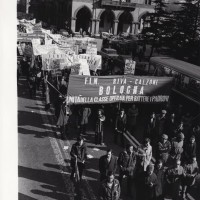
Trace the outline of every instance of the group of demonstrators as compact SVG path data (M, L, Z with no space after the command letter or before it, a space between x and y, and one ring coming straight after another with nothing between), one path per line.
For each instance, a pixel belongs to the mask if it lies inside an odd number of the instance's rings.
M94 114L94 129L95 135L94 143L97 145L104 145L104 129L105 123L110 124L113 129L113 142L126 148L119 154L118 158L113 155L112 149L108 149L106 155L99 158L99 168L101 185L99 189L99 195L102 200L120 200L121 188L126 177L127 183L127 195L139 200L160 200L169 195L174 200L181 198L185 198L190 189L195 183L195 179L198 173L198 167L196 159L196 144L195 139L200 131L198 127L189 128L189 114L182 116L181 112L169 112L163 109L160 114L152 113L145 126L144 139L144 143L136 147L131 144L125 144L124 132L129 131L133 136L136 129L139 111L135 103L127 109L119 108L119 104L111 104L105 108L99 105ZM45 98L46 106L48 110L52 104L57 121L56 125L60 128L61 138L65 140L69 133L69 125L72 115L75 115L74 126L78 128L79 134L77 141L71 148L71 179L75 179L81 182L86 159L88 159L87 146L84 141L84 135L86 135L89 118L93 113L90 106L69 105L66 101L66 97L68 93L68 84L70 74L83 75L89 76L101 68L101 56L97 54L97 48L94 43L94 40L89 38L66 38L60 35L51 33L47 30L43 29L33 21L20 21L24 26L18 30L22 32L26 28L30 33L25 35L19 33L18 50L20 59L18 61L18 79L21 73L27 78L31 98L36 97L36 91L42 89L42 93ZM86 53L79 54L79 49L85 49ZM154 154L157 160L152 159ZM33 32L37 30L37 34Z
M170 197L174 200L181 199L185 199L191 188L195 183L195 179L199 172L199 170L196 158L196 146L195 137L198 137L199 131L196 127L191 130L186 127L187 122L185 116L181 117L175 125L170 125L170 123L174 123L175 114L168 115L166 110L162 110L160 114L155 114L155 118L152 119L152 115L146 126L144 143L137 147L131 144L125 145L124 151L121 152L118 157L114 156L112 149L108 149L105 155L99 158L99 169L100 175L99 180L101 183L99 190L99 194L102 199L120 199L121 188L126 176L127 195L138 200L148 200L163 199L166 197ZM134 127L130 127L128 120L130 120L130 116L136 118L139 112L135 104L127 110L127 117L124 108L115 113L111 113L111 115L116 116L114 121L107 119L102 108L97 111L97 117L95 133L95 144L99 144L97 139L98 137L102 138L103 134L101 131L103 127L100 128L99 125L103 126L104 122L107 120L113 124L114 143L118 141L119 134L121 143L118 144L124 145L124 138L123 133L128 129L134 132L136 123L136 119L133 120ZM72 146L71 153L71 161L72 165L71 179L75 178L76 160L77 162L77 168L80 172L80 179L81 181L85 162L88 157L86 144L84 142L85 128L85 124L80 130L80 135L77 139L77 142ZM88 117L92 114L90 108L80 108L82 111L85 110L83 115L87 118L87 125L88 121ZM80 126L83 126L82 122L80 122ZM150 124L155 123L155 127ZM154 161L153 154L156 158ZM102 141L100 138L100 144Z

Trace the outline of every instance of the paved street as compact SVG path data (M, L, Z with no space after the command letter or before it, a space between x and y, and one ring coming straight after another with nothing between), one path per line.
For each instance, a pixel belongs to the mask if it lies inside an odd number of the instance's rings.
M83 182L79 188L69 179L70 173L70 154L71 145L75 142L77 135L77 128L73 122L70 126L68 140L64 141L60 139L59 133L55 125L55 118L52 110L47 112L44 109L44 99L42 99L40 92L37 92L37 97L34 99L30 99L26 80L21 78L18 85L18 131L19 165L18 169L19 177L19 200L45 199L70 200L92 199L93 200L98 199L99 178L98 165L98 160L101 155L103 155L108 147L113 149L115 155L117 156L122 149L120 146L113 144L112 127L108 123L105 132L105 146L94 145L94 131L90 128L93 124L90 125L86 138L89 154L93 156L93 158L89 159L86 164L86 168ZM138 128L134 136L140 141L142 138L142 133L144 128L142 125L142 121L139 119L138 125L143 128ZM129 199L123 186L122 191L122 199L129 200ZM194 188L193 195L196 200L199 198L196 192L198 188ZM191 197L190 199L195 199Z

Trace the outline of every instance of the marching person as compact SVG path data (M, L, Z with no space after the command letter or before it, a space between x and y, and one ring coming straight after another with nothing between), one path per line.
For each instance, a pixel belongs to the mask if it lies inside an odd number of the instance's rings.
M83 170L85 167L85 161L87 158L87 147L84 143L84 138L82 136L78 136L77 141L76 143L72 145L71 152L70 151L71 159L71 167L72 169L70 179L73 179L75 177L75 173L77 169L76 168L76 163L77 165L78 171L80 179L81 180L82 180L82 176Z
M100 109L99 108L96 121L95 134L95 142L96 146L98 144L104 145L103 140L103 130L104 126L103 125L105 124L103 124L105 120L105 114L104 116L103 111L104 110Z
M116 118L115 126L115 130L114 141L116 144L120 135L121 144L123 147L124 143L124 140L123 135L126 129L127 118L125 112L125 111L126 110L122 109L121 108L120 113Z
M156 126L158 137L159 137L165 132L164 128L165 130L166 117L167 111L166 110L162 110L161 112L162 113L158 115L156 121Z
M199 171L199 169L196 159L196 157L194 157L190 159L184 167L184 170L182 184L182 197L185 198L190 189L195 183L195 179Z
M149 138L145 138L144 145L142 145L138 147L136 155L138 155L140 159L140 167L142 167L142 171L146 171L147 166L150 164L152 157L152 146L150 144L150 140Z
M99 195L101 200L119 200L121 192L121 190L119 182L115 177L113 173L114 172L108 172L107 178L102 182L99 190Z
M137 117L138 115L138 109L134 103L131 108L128 109L127 118L127 126L129 129L129 130L131 133L135 130Z
M163 199L164 191L164 186L165 182L164 181L165 175L165 171L163 167L163 162L162 160L158 160L156 163L156 164L154 172L156 174L157 178L157 184L155 189L156 195L156 199L159 200L163 200L164 198Z
M196 136L192 135L189 140L190 141L186 143L184 147L183 158L183 160L187 162L187 161L193 159L191 158L196 157L196 146L195 137Z
M154 145L156 142L156 116L154 112L153 112L150 117L147 123L147 126L145 134L147 135L145 135L148 139L149 137Z
M184 134L183 133L179 133L178 136L172 139L172 146L171 151L170 155L171 153L171 158L174 160L180 160L181 158L181 156L183 152L184 136Z
M88 107L82 107L79 111L78 113L79 115L80 133L80 134L85 135L86 135L86 130L88 122L88 119L91 114L91 109Z
M117 158L113 155L112 150L113 149L108 149L106 155L101 156L99 160L99 165L100 177L100 181L101 181L105 180L107 176L109 171L112 171L114 175L115 175L117 168Z
M123 177L126 176L127 178L127 193L131 195L132 191L132 186L136 164L136 157L135 153L133 149L133 145L129 144L126 147L126 149L120 153L118 158L119 174L119 180L121 185L122 183Z
M154 165L150 164L151 165L148 165L146 172L144 172L143 183L144 189L143 187L144 196L143 200L155 200L156 196L155 193L156 195L156 187L158 183L157 177L155 173L154 172Z
M169 196L171 196L173 200L177 200L179 198L180 188L181 182L183 177L183 173L184 171L182 165L181 167L181 162L180 160L176 160L176 161L175 165L170 168L167 169L166 174L167 187L168 191L171 195Z
M171 149L171 144L168 140L168 136L165 134L163 134L161 139L162 140L158 142L157 153L157 158L162 160L163 162L164 165L167 161L168 160Z

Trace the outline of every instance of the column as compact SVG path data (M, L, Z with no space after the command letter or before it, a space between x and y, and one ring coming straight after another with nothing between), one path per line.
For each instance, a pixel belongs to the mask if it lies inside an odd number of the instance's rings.
M91 19L92 21L92 27L91 34L95 34L95 19Z
M96 34L99 34L99 26L100 20L97 19L96 22Z
M115 25L114 26L114 35L117 35L118 26L119 20L114 20Z
M29 14L30 1L31 0L26 0L26 14Z
M71 20L71 29L74 33L75 32L76 22L76 18L72 17Z
M132 22L132 29L131 33L134 34L135 34L135 24L136 23Z
M135 22L135 32L133 33L138 34L138 27L139 23L137 22Z

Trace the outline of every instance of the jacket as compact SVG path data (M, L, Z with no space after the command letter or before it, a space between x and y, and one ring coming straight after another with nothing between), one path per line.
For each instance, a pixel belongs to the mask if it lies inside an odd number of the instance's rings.
M120 168L120 172L123 174L130 176L133 176L135 171L136 160L136 156L134 152L131 155L131 156L126 152L128 151L124 151L120 153L119 156L118 160L118 164Z
M75 163L75 155L77 155L77 162L81 162L85 161L85 160L87 157L87 146L84 144L81 146L80 147L78 142L76 142L76 143L72 145L71 152L70 151L71 158L71 162L72 164Z
M121 191L119 181L116 179L114 179L113 184L111 188L108 187L107 180L103 181L101 186L99 192L100 199L107 200L119 200L120 195Z
M116 157L112 155L111 158L110 162L108 164L107 155L104 155L100 157L99 162L99 170L102 175L107 176L107 174L110 170L111 171L115 174L115 173L117 169L117 159Z
M117 128L117 130L124 132L126 128L127 118L125 113L122 118L120 115L117 116L115 124L115 128Z

